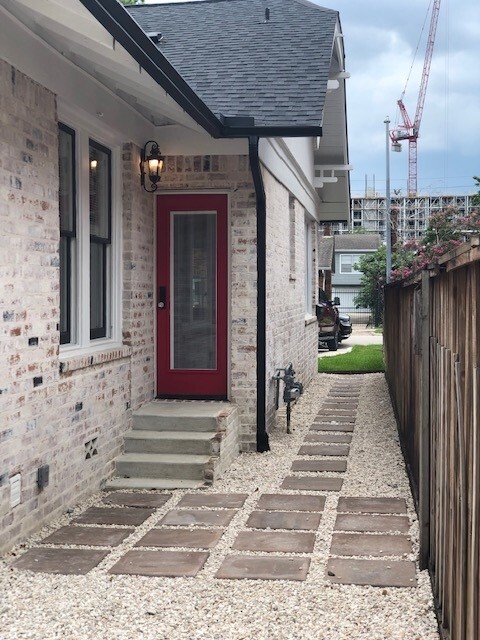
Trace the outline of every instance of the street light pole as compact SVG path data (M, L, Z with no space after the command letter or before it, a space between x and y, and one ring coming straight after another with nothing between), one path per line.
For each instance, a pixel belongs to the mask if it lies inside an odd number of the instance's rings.
M391 208L390 185L390 158L389 151L390 141L389 128L390 120L388 115L384 121L385 125L386 141L386 208L385 206L386 215L386 281L387 285L390 281L392 255L391 236Z

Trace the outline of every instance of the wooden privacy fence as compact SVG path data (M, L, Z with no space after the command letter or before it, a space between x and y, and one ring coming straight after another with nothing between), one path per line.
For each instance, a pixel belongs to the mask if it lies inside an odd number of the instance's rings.
M420 528L420 567L429 569L440 628L444 637L453 640L480 640L480 419L480 237L475 237L441 258L437 268L423 271L415 278L385 287L384 339L387 380L396 414L399 432L416 503Z

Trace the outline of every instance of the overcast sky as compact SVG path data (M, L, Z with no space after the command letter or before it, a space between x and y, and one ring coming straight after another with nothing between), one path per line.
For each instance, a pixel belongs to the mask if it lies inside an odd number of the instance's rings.
M375 190L381 194L385 193L386 156L384 119L388 115L393 125L400 122L397 103L404 89L416 50L419 46L403 102L410 117L414 118L419 91L431 14L431 0L326 0L322 5L339 11L345 43L346 67L352 76L347 83L347 100L350 160L354 167L351 176L352 195L364 193L366 175L369 189L373 189L373 178L375 174ZM472 177L480 174L480 3L476 0L442 0L431 67L418 143L418 194L462 194L476 192ZM401 153L390 153L391 187L406 193L408 170L408 142L403 142ZM427 18L422 37L422 28Z
M401 121L396 104L405 87L417 47L417 52L403 101L412 120L415 114L431 17L431 0L312 0L318 4L339 11L345 43L346 69L352 76L347 82L347 101L350 162L354 168L351 174L352 195L364 195L366 180L369 189L384 195L386 168L386 137L384 119L389 116L392 128ZM418 193L435 195L473 193L477 191L472 178L480 172L480 0L442 0L418 146ZM403 142L401 153L390 153L391 189L399 189L406 196L408 171L408 142Z

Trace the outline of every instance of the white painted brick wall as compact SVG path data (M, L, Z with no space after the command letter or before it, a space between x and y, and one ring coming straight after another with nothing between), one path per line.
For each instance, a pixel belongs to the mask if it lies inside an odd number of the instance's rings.
M130 427L131 411L125 408L133 403L138 406L153 395L153 201L139 186L137 160L132 160L130 147L124 148L124 219L125 263L123 311L123 324L126 346L68 360L59 357L59 242L57 122L55 96L4 62L0 62L0 224L0 305L1 309L0 414L0 550L5 550L75 503L99 489L101 481L113 473L115 457L121 452L124 432ZM21 504L10 509L9 478L17 472L22 476ZM36 487L37 469L42 463L50 465L50 483L42 492ZM85 460L85 443L97 437L98 455Z
M318 347L318 327L316 321L306 323L305 286L305 212L303 207L291 197L287 189L270 174L264 170L263 175L267 200L267 353L267 420L269 429L273 428L275 421L274 390L276 385L272 379L277 368L282 368L292 361L297 380L307 386L316 372ZM316 276L317 268L315 263L312 270L312 293L316 291ZM316 246L316 225L311 223L313 248ZM280 409L284 406L282 400L283 382L280 382Z
M123 288L122 311L123 347L90 356L66 359L59 357L59 299L57 122L55 96L5 63L0 61L0 244L1 367L0 371L0 551L7 548L100 487L101 480L111 475L134 410L154 396L154 289L154 197L139 187L138 149L127 143L123 149ZM215 474L223 472L240 450L256 450L256 200L247 156L168 157L161 187L186 191L216 190L229 193L231 248L231 402L239 406L227 420L221 442L222 458ZM295 280L291 280L289 193L264 171L268 205L267 352L268 425L274 427L273 386L271 379L276 368L292 360L301 381L307 384L315 371L316 323L305 327L303 283L303 209L295 204ZM17 473L22 473L22 503L10 509L8 478ZM37 467L42 464L50 464L50 485L41 492L36 486ZM86 461L84 444L97 437L98 455Z
M153 195L139 188L139 150L135 145L125 144L123 148L123 290L123 343L132 347L131 370L131 409L135 410L153 398L154 393L155 349L155 288L154 211L155 199Z

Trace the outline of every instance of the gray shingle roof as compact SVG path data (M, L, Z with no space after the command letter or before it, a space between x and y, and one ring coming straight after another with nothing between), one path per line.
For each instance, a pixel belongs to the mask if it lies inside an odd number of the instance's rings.
M324 270L331 270L333 266L334 244L334 236L325 236L319 238L318 247L318 268Z
M340 234L335 236L335 250L337 251L341 250L346 251L375 251L381 245L381 237L379 234L371 233L354 233L350 234Z
M215 114L227 116L254 116L256 126L321 126L338 12L318 6L304 0L205 0L193 2L132 6L127 9L145 32L161 32L164 41L158 45L159 49L197 94ZM269 20L265 21L265 8L269 9Z

